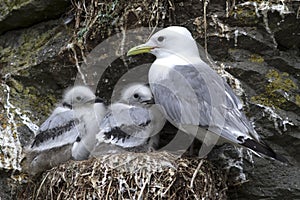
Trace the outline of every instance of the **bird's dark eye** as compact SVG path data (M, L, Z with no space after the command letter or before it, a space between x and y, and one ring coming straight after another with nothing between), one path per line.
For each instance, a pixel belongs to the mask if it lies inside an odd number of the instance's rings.
M78 96L77 95L76 100L80 101L82 99L80 98L82 97Z
M139 96L136 92L133 96L135 98L139 98Z
M160 36L156 39L160 42L162 42L165 38L162 36Z

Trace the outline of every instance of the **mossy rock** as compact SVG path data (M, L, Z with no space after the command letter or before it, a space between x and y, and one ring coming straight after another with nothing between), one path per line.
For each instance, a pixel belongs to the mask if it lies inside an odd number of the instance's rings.
M267 80L268 78L268 83L265 87L265 92L259 95L254 96L250 99L254 102L265 105L266 106L284 109L284 110L288 110L298 105L297 102L297 93L295 92L299 89L297 85L293 80L288 73L285 72L281 73L276 70L269 70L269 71L266 75ZM295 104L294 106L291 104Z
M51 19L55 18L64 13L66 8L70 5L70 2L66 0L43 1L37 0L20 0L18 1L1 1L0 6L0 34L10 30L20 28L27 27L47 19Z

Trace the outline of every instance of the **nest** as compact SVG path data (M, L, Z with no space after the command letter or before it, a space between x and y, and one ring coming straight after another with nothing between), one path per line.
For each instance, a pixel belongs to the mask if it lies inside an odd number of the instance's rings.
M54 168L46 172L40 177L36 183L29 183L26 190L20 198L29 199L111 199L192 199L226 199L226 193L227 189L225 176L218 170L213 167L208 161L197 158L179 158L172 154L163 152L157 153L127 153L115 155L107 155L80 162L71 161Z

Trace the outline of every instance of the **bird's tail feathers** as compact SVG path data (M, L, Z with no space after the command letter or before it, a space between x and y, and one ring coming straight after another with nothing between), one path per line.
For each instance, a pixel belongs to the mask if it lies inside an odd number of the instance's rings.
M289 164L289 161L283 156L277 153L270 147L265 143L260 143L252 139L248 138L249 139L245 139L243 143L241 143L241 145L250 149L256 152L267 156L277 160L281 162Z

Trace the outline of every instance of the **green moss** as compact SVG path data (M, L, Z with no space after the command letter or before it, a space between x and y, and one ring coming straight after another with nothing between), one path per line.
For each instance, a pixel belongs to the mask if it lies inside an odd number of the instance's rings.
M236 6L234 10L231 13L230 11L230 16L237 20L238 23L245 24L245 25L256 24L259 22L258 19L256 12L254 7L250 5L246 5L242 6Z
M253 54L249 56L251 57L248 59L250 62L258 63L260 63L264 62L264 58L261 56L257 54Z
M281 94L283 93L287 93L291 96L291 92L297 89L299 89L298 88L294 81L290 78L288 73L279 73L279 72L275 70L271 70L266 74L266 78L268 78L269 82L266 86L265 88L265 92L259 95L255 96L254 95L251 99L252 101L258 103L268 106L274 106L278 108L282 107L283 104L287 102L287 99ZM298 94L295 98L297 103L297 99L300 101L300 98ZM300 103L300 102L298 102L299 104L296 105L300 105Z
M24 88L23 89L23 85L19 83L19 82L14 79L10 79L9 83L16 91L20 93L21 92L22 92Z
M46 45L49 41L56 37L57 33L56 32L56 27L54 24L53 28L43 32L43 31L37 28L35 29L28 29L23 32L21 36L18 37L14 45L1 49L0 54L0 63L6 63L6 66L2 70L2 74L13 73L20 70L36 64L40 60L44 58L38 54Z
M254 10L246 8L248 9L245 9L245 7L239 7L235 10L235 14L237 14L237 17L249 18L250 17L256 16L256 14Z
M8 119L6 115L6 113L0 113L0 124L2 129L6 129L8 123Z
M35 114L39 115L40 116L46 116L50 113L57 101L55 96L51 94L51 92L47 93L47 95L41 95L38 90L34 87L26 87L22 86L23 90L20 92L15 88L16 84L15 85L16 81L10 81L11 88L10 89L10 96L11 96L10 100L13 105L22 109L23 110L34 110Z
M17 9L25 5L31 1L32 0L13 0L15 1L9 0L5 0L0 3L1 7L0 12L1 16L5 16L6 15L13 10Z
M230 53L236 53L238 50L234 48L229 48L228 51Z
M300 95L298 93L295 97L295 100L296 106L297 104L300 108Z
M285 72L283 73L279 73L279 72L275 70L271 70L267 73L266 77L270 80L270 82L267 86L267 90L270 92L273 92L277 90L282 90L286 92L288 92L293 89L297 89L297 85L294 82L294 81L289 78L289 74Z

